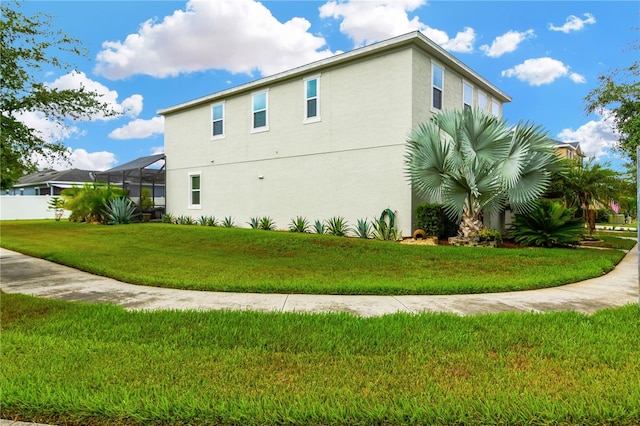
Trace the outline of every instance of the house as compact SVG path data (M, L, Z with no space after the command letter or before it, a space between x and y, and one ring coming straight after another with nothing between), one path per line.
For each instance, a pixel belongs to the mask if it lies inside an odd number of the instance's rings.
M498 116L502 114L502 105L511 98L421 33L413 32L293 69L158 111L165 119L165 140L167 192L166 211L174 215L232 217L238 225L246 224L250 218L268 216L274 219L278 228L286 229L294 216L303 216L311 222L341 216L354 225L358 219L378 217L387 207L396 213L396 224L403 235L411 235L414 209L422 201L415 196L404 170L405 140L411 129L439 110L479 107Z
M6 195L49 195L56 196L60 195L61 191L74 185L81 186L85 183L95 181L94 172L87 170L76 169L71 169L59 171L51 169L40 171L21 177L12 188L5 191Z
M574 159L579 159L585 157L581 150L579 142L567 142L559 141L555 140L557 153L563 158Z

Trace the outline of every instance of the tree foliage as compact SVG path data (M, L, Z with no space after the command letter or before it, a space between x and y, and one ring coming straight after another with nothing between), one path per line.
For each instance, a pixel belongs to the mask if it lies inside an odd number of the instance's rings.
M575 245L579 243L582 234L584 230L582 218L574 218L575 209L569 209L556 202L550 200L542 199L538 204L538 206L530 212L525 214L516 214L514 223L510 235L516 242L525 246L532 246L547 247Z
M544 193L549 183L551 171L561 169L561 161L555 153L555 145L540 127L524 121L515 126L510 126L505 120L489 115L478 109L467 111L443 111L434 116L431 121L421 124L413 130L407 142L406 169L417 194L432 202L442 203L451 220L460 221L460 234L469 239L482 229L481 215L499 213L509 206L517 212L527 212L534 208L536 202Z
M82 57L85 53L79 46L80 42L59 31L53 30L50 15L38 14L29 17L22 14L16 2L2 2L0 6L1 15L0 26L0 53L1 75L0 100L1 104L0 139L2 163L0 188L7 189L26 173L35 171L37 166L35 155L50 159L64 158L67 152L61 141L52 141L45 135L21 121L21 115L27 113L40 113L50 121L63 128L68 127L68 120L79 120L98 113L114 116L115 112L106 103L101 100L100 95L83 87L76 89L57 89L39 80L45 71L58 70L72 70L71 65L60 59L61 55L71 54Z
M610 201L617 198L622 185L618 172L608 168L608 163L598 163L592 158L585 161L581 159L575 160L564 160L570 165L564 174L558 176L554 186L558 194L563 199L565 206L582 210L584 220L587 224L590 236L595 228L595 210L602 208L608 209Z
M628 67L615 69L598 77L599 86L591 91L585 98L586 104L585 109L587 113L597 112L601 113L605 110L610 110L617 130L620 134L620 138L615 148L635 162L636 158L636 147L640 145L640 63L637 59ZM640 43L633 46L633 50L640 50Z

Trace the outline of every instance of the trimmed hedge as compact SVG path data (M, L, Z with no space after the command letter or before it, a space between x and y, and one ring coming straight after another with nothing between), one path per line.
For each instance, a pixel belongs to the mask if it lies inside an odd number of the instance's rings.
M444 206L440 204L424 203L417 206L416 209L415 221L416 229L423 229L428 236L437 236L441 239L456 236L460 224L449 219L444 210Z

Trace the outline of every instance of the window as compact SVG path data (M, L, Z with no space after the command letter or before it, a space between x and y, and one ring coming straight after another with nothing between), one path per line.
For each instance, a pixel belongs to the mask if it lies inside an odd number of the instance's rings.
M432 88L433 86L432 95L432 107L436 109L442 109L443 100L442 96L443 92L444 76L444 69L438 65L432 63Z
M485 93L478 91L478 106L482 111L486 112L487 110L487 98L485 94Z
M320 120L319 101L319 77L313 77L308 79L304 80L305 94L305 111L304 122L315 122Z
M224 138L224 103L219 103L212 106L212 138Z
M189 181L190 189L189 208L201 208L201 176L199 172L197 173L189 173Z
M268 130L268 91L258 93L254 94L252 100L252 104L253 120L252 131L263 131Z
M465 82L463 82L463 107L464 111L471 110L473 101L473 86Z
M500 103L494 100L492 102L492 113L495 117L499 117L501 115L500 108Z

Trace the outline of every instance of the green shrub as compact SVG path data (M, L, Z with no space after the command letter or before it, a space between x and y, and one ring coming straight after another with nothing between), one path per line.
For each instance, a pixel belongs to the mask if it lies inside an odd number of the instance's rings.
M253 229L259 229L260 222L260 218L258 217L253 217L246 223Z
M343 237L347 236L351 229L350 228L345 218L340 216L330 218L326 222L326 233L330 235L338 236Z
M70 219L73 221L84 222L97 222L106 223L105 209L110 200L117 198L126 197L126 191L120 188L99 183L87 183L80 187L75 186L62 190L61 195L65 201L65 208L71 211Z
M482 228L476 235L476 239L479 241L495 241L499 244L502 243L502 235L500 231L494 229L486 228Z
M53 210L54 212L54 217L56 221L60 221L61 218L64 212L64 205L65 203L63 199L57 196L55 196L50 198L47 204L49 210Z
M306 218L299 216L296 217L296 218L292 220L289 226L289 231L294 232L304 233L308 233L310 228L310 225Z
M525 246L536 246L543 247L566 246L574 245L579 243L581 236L585 232L583 219L574 217L575 210L566 208L560 204L549 200L543 199L535 209L529 214L516 214L513 226L509 234L516 242Z
M366 219L358 219L356 227L355 226L354 231L357 236L357 237L366 239L370 238L371 234L371 225L368 221L368 219L364 218Z
M175 224L176 222L176 218L171 214L163 214L161 217L162 224L163 223Z
M417 206L415 212L415 223L416 229L423 229L428 236L436 236L441 239L457 235L459 224L449 219L444 210L443 206L439 204L424 203Z
M143 188L141 189L140 198L140 206L143 211L146 210L152 209L154 206L154 200L151 195L151 191L147 188Z
M106 222L113 225L122 224L130 224L138 214L135 212L136 206L131 200L124 197L119 198L111 199L108 203L105 209L105 214Z

